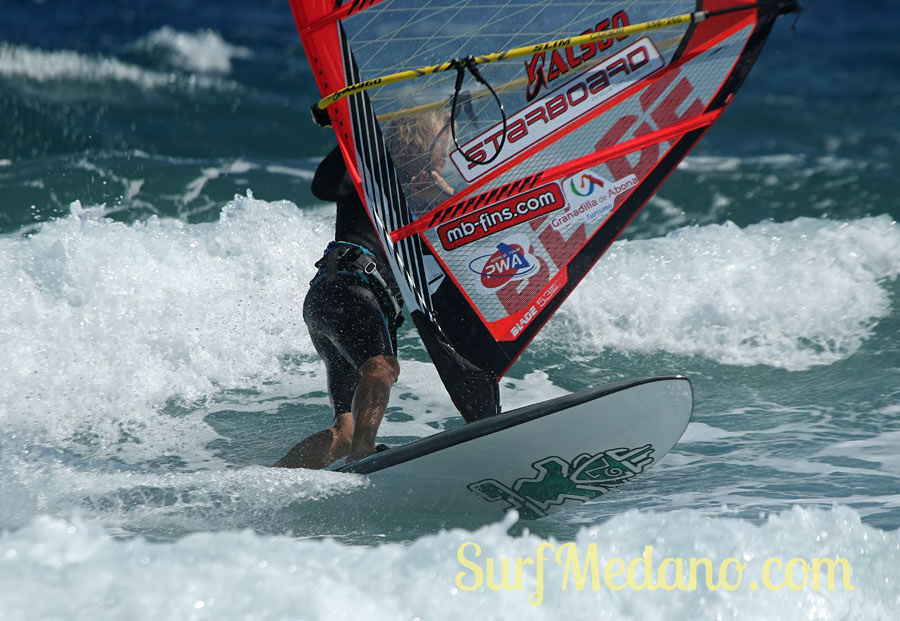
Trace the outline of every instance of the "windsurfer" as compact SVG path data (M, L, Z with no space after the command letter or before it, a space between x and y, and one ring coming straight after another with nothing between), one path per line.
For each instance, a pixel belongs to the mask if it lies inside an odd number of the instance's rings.
M322 468L343 457L350 463L375 452L376 435L387 406L391 388L399 376L397 353L397 330L403 319L401 312L402 300L377 233L353 184L339 148L335 148L318 166L312 184L315 197L337 203L335 238L316 265L319 269L312 281L304 303L303 313L314 347L325 363L328 391L334 413L334 425L308 437L294 446L275 466L282 467ZM397 121L390 129L387 143L408 199L426 207L454 192L439 174L446 160L447 128L440 114L430 113Z
M303 305L303 313L314 347L325 363L328 391L334 413L334 424L298 443L275 465L281 467L323 468L343 456L354 461L375 451L375 437L386 408L391 387L399 375L399 365L396 355L396 330L402 320L399 291L390 271L378 236L352 183L340 150L336 147L318 166L312 184L313 194L322 200L336 202L335 241L331 242L316 265L319 269L312 281Z

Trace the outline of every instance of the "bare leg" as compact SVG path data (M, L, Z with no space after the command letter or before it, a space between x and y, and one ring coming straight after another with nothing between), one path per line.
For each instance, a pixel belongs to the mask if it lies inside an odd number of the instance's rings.
M366 361L359 369L360 377L356 385L352 401L352 412L344 413L336 417L334 426L316 433L297 444L281 459L273 465L279 467L321 469L348 454L347 463L355 461L375 452L375 439L387 406L392 386L399 376L399 363L394 355L377 355Z
M353 418L351 412L346 412L336 417L334 426L318 432L298 443L282 458L273 465L277 467L319 469L324 468L334 461L345 456L349 452L353 433Z
M354 393L352 408L354 427L347 463L363 458L375 452L375 439L388 403L391 388L398 378L399 372L399 365L396 357L392 355L377 355L366 361L359 369L361 376Z

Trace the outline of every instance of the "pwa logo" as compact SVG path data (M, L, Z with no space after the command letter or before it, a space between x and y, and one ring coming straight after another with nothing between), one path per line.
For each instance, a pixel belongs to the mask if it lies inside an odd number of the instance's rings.
M511 281L526 279L535 273L539 268L538 260L528 252L529 240L525 235L515 235L497 244L495 252L488 254L481 254L469 260L469 270L480 276L479 281L481 286L489 291L497 289Z

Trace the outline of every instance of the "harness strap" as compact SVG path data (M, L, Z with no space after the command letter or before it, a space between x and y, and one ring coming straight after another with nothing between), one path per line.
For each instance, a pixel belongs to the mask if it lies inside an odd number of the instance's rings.
M371 285L372 280L378 287L372 287L377 297L387 300L394 312L392 321L402 320L402 309L386 282L377 269L377 264L374 254L366 248L360 245L344 241L334 241L329 243L324 255L314 264L320 270L311 282L312 284L324 278L330 281L340 274L347 274L359 276L367 285Z

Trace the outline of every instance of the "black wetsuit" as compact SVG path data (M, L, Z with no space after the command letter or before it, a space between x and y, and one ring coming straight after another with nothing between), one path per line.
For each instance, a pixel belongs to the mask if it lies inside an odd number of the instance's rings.
M359 377L358 368L370 358L377 355L396 355L396 332L401 320L399 290L390 270L377 234L349 176L339 149L335 148L318 166L312 184L312 191L317 198L337 203L335 238L318 264L319 270L312 282L303 306L303 316L316 349L326 364L329 392L336 416L350 411L353 394ZM377 273L364 273L373 267L377 267Z

